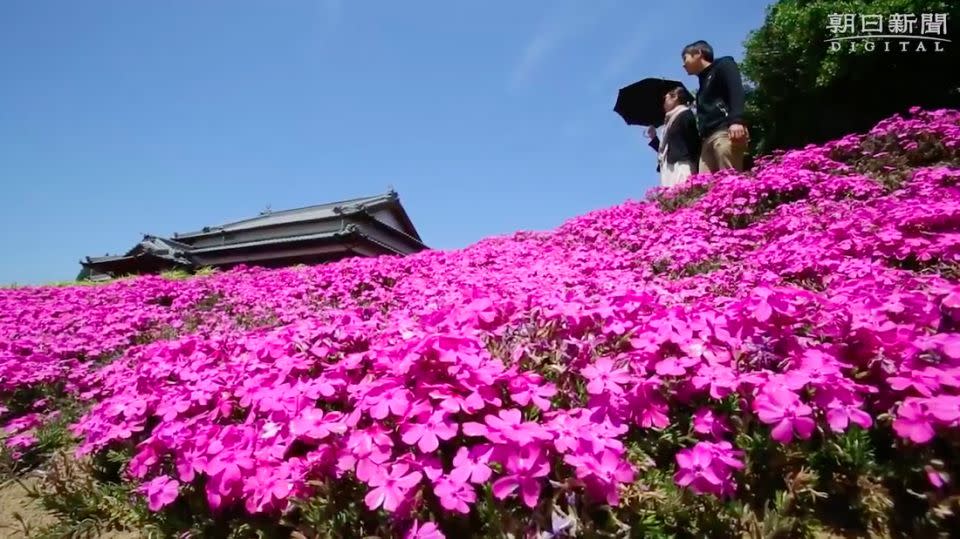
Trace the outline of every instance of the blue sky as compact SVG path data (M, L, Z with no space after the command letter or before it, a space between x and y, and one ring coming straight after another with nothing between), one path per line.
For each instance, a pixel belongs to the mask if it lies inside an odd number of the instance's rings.
M682 71L678 51L696 38L709 40L719 54L741 59L747 32L762 25L766 1L643 2L634 0L392 1L357 0L255 1L3 0L0 7L0 169L4 206L0 216L0 283L30 284L74 278L82 256L126 251L145 233L165 235L255 215L268 206L277 210L384 192L393 185L428 246L440 249L462 248L486 236L550 229L582 213L639 198L657 183L654 155L638 127L627 127L612 110L618 88L648 75L681 79L693 90L697 81Z

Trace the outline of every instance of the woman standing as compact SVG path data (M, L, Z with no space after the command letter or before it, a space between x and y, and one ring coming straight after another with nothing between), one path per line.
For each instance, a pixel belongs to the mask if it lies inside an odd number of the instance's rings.
M658 171L661 175L660 186L671 187L685 182L692 174L697 172L700 149L700 136L697 129L695 113L687 106L692 102L692 98L684 88L678 87L666 92L663 104L665 112L663 139L658 139L655 126L648 127L647 136L652 139L649 144L658 154Z

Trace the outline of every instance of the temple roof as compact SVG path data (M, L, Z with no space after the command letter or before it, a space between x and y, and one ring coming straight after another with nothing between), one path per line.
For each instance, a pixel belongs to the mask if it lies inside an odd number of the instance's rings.
M214 226L209 226L197 231L175 234L174 238L182 241L220 233L271 227L286 224L335 219L346 215L388 208L395 214L402 226L401 232L422 241L412 222L400 203L396 192L390 191L383 194L285 210L261 212L258 216Z
M226 266L241 263L260 263L278 265L300 261L322 262L349 256L404 255L427 249L399 201L397 193L392 190L384 194L278 211L264 211L257 216L174 236L170 238L148 235L124 254L88 257L81 261L86 275L154 272L177 267L195 268L203 265Z

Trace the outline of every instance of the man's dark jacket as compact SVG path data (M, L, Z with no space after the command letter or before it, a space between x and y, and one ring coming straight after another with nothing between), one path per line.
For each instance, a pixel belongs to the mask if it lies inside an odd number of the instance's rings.
M732 124L738 123L746 126L743 118L744 110L744 92L740 72L736 63L731 56L719 58L699 74L699 88L696 97L697 123L701 137L705 139L718 130L727 128Z
M671 125L669 132L664 134L667 143L666 162L671 164L681 161L687 161L691 163L693 171L696 172L699 160L700 148L700 136L697 129L696 118L691 109L682 112ZM655 151L659 151L660 139L655 135L649 144ZM656 171L660 171L659 163Z

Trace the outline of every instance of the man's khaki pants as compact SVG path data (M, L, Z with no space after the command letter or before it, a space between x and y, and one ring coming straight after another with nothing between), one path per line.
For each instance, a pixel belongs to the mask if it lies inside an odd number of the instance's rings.
M720 129L709 136L703 141L699 163L699 172L715 172L719 170L732 168L742 172L746 147L746 142L735 143L731 142L727 129Z

